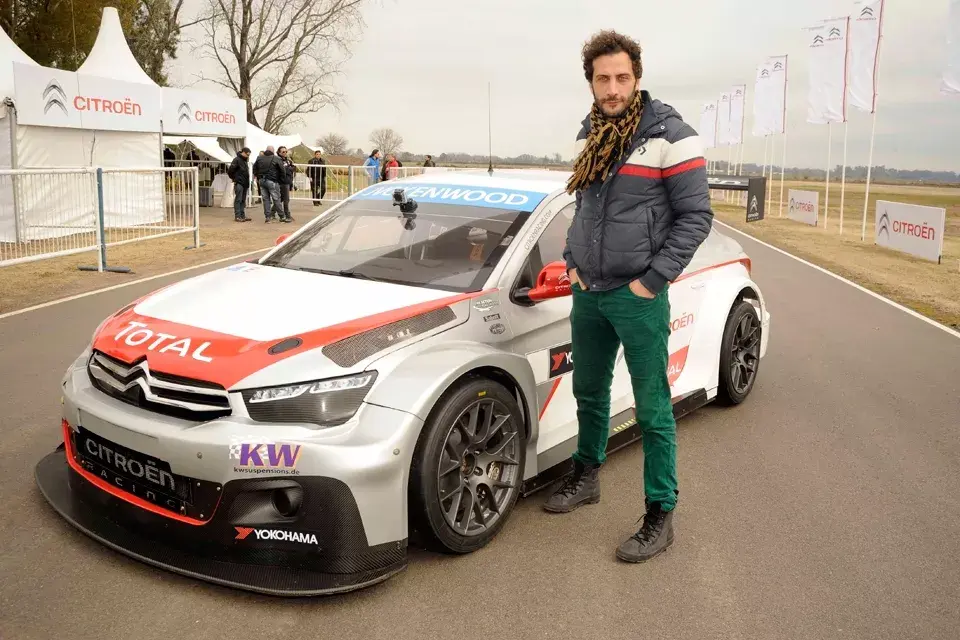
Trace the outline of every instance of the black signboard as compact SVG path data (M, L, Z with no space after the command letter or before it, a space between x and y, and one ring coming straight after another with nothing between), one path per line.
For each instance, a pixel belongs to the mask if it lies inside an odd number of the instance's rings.
M766 177L750 177L747 192L746 222L755 222L763 219L765 212L765 201L766 181Z

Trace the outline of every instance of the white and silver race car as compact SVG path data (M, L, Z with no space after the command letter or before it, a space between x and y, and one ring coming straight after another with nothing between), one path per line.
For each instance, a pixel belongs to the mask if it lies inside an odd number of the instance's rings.
M571 386L570 288L561 255L576 203L564 190L567 174L548 171L435 172L374 185L339 203L287 237L260 259L236 264L173 284L125 306L105 320L63 378L62 444L38 463L35 477L45 498L62 517L103 544L149 564L219 584L276 595L307 595L348 591L383 581L406 567L408 541L445 552L466 553L483 547L504 525L518 499L568 474L577 436L576 408ZM743 401L753 388L769 337L770 315L741 245L713 229L682 276L670 285L671 321L669 376L677 417L716 399L732 405ZM608 451L638 440L629 375L621 357L614 376Z

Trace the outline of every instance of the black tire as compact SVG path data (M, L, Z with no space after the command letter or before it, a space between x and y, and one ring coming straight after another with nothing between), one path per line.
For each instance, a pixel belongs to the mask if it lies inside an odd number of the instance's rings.
M760 359L759 354L762 335L762 328L757 312L750 302L741 300L733 306L725 324L721 345L719 369L719 381L717 399L718 403L725 406L737 405L744 401L754 387L759 370Z
M411 542L433 551L458 554L470 553L483 547L501 530L513 509L519 496L526 451L522 411L513 394L501 384L483 377L471 376L458 381L442 395L428 417L414 453L409 482L409 494ZM477 509L471 509L472 519L464 519L465 507L480 504L479 512L490 525L470 528L479 519ZM475 407L478 424L472 446L466 446L472 413ZM490 428L485 425L503 422L499 428ZM446 515L453 512L453 526ZM497 513L490 509L491 504L497 506ZM486 420L487 414L493 416L489 424ZM480 441L487 435L486 445Z

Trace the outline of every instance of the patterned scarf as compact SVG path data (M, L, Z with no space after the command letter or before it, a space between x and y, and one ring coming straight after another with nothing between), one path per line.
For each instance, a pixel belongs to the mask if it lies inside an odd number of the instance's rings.
M590 127L585 146L575 161L573 172L567 186L567 192L572 194L577 190L586 188L623 155L628 148L639 124L643 110L641 91L637 90L633 101L622 116L615 119L608 119L594 102L590 116Z

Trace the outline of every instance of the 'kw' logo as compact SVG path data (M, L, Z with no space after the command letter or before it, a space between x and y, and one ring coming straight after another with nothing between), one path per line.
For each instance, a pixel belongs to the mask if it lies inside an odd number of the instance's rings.
M58 107L64 115L68 114L66 105L67 99L66 94L56 79L52 79L48 84L43 92L42 97L45 102L44 115L53 107Z
M192 119L191 114L191 110L190 105L186 102L182 102L178 109L178 123L185 121L190 122Z
M887 237L887 240L889 240L889 217L886 211L880 216L877 227L877 231L876 235L878 239L881 233L885 233Z

